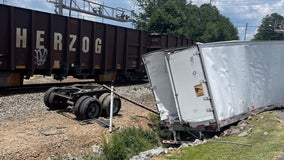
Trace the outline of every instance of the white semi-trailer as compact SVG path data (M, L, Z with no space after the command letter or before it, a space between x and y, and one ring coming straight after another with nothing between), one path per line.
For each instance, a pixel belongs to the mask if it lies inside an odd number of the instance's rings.
M155 101L160 114L161 123L165 129L173 133L173 139L162 141L165 143L182 143L180 135L182 132L199 131L218 131L223 127L248 117L253 112L259 112L277 107L283 107L284 101L284 41L241 42L237 41L230 42L224 42L200 44L186 48L173 49L156 51L146 54L142 57L152 88Z

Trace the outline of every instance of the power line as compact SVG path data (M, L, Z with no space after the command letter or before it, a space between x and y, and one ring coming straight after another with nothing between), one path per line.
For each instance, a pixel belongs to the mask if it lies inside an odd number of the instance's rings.
M256 28L260 26L243 26L237 25L234 27L241 28L252 27Z

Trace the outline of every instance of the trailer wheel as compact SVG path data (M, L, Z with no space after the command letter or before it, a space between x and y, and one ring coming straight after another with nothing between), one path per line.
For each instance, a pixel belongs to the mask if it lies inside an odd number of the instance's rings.
M100 102L95 98L89 97L91 98L87 98L81 103L80 108L79 110L80 114L78 118L82 120L87 119L89 119L98 118L101 114L102 109L101 106Z
M103 107L102 108L104 113L108 116L110 116L110 108L111 98L110 94L106 97L105 98L102 104ZM121 108L121 100L118 96L114 95L113 100L113 115L117 115L119 112Z
M88 98L91 98L91 96L83 96L79 98L76 102L74 108L74 114L76 115L77 119L81 119L80 116L80 107L83 101Z
M52 92L59 87L52 87L50 88L45 92L44 97L44 104L49 108L50 108L49 97Z
M103 93L100 97L99 95L99 100L102 105L104 101L107 96L111 94L107 92L105 93Z
M68 106L68 104L67 104L65 99L61 97L57 96L56 96L54 92L51 92L48 97L48 104L49 104L48 108L50 108L52 110L62 109L66 109Z
M107 99L105 98L111 94L107 92L105 93L103 93L99 98L99 100L102 105L102 114L100 115L104 116L108 116L106 114L106 111L103 104L104 104L104 100Z

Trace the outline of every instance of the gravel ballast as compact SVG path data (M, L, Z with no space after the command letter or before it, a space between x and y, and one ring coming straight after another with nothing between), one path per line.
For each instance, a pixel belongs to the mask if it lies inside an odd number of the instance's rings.
M104 138L108 139L110 134L108 128L105 128L96 123L83 124L76 119L75 115L71 112L53 111L49 110L44 104L43 99L45 91L32 93L32 91L18 91L13 93L0 93L0 159L9 159L13 160L20 159L27 159L31 160L44 159L68 159L68 155L74 157L79 157L88 154L94 145L101 145ZM150 112L122 99L122 106L118 115L113 117L114 130L118 130L125 127L132 126L140 127L144 129L149 129L148 122L149 124L149 113ZM155 107L149 83L135 85L123 86L115 87L115 90L121 95L134 100L150 108L155 109Z

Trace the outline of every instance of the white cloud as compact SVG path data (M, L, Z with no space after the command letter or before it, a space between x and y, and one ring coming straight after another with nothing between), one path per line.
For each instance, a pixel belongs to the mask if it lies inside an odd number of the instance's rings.
M260 25L263 18L267 15L275 12L279 14L284 14L284 0L269 0L271 1L263 0L212 0L212 4L214 5L220 10L221 14L225 16L230 18L231 22L236 26L240 26L244 27L247 22L249 26L247 32L247 39L251 39L256 32L257 28L258 27L254 27ZM209 4L210 0L192 0L193 4L199 5L205 2ZM239 29L239 35L240 39L243 39L244 35L244 31L245 30ZM251 26L252 28L249 27Z
M192 2L192 4L198 5L198 6L205 3L210 3L210 0L187 0L188 2Z
M252 9L257 13L260 15L265 15L269 14L273 12L272 10L272 8L273 10L272 5L266 4L262 4L264 5L256 5L252 6Z

